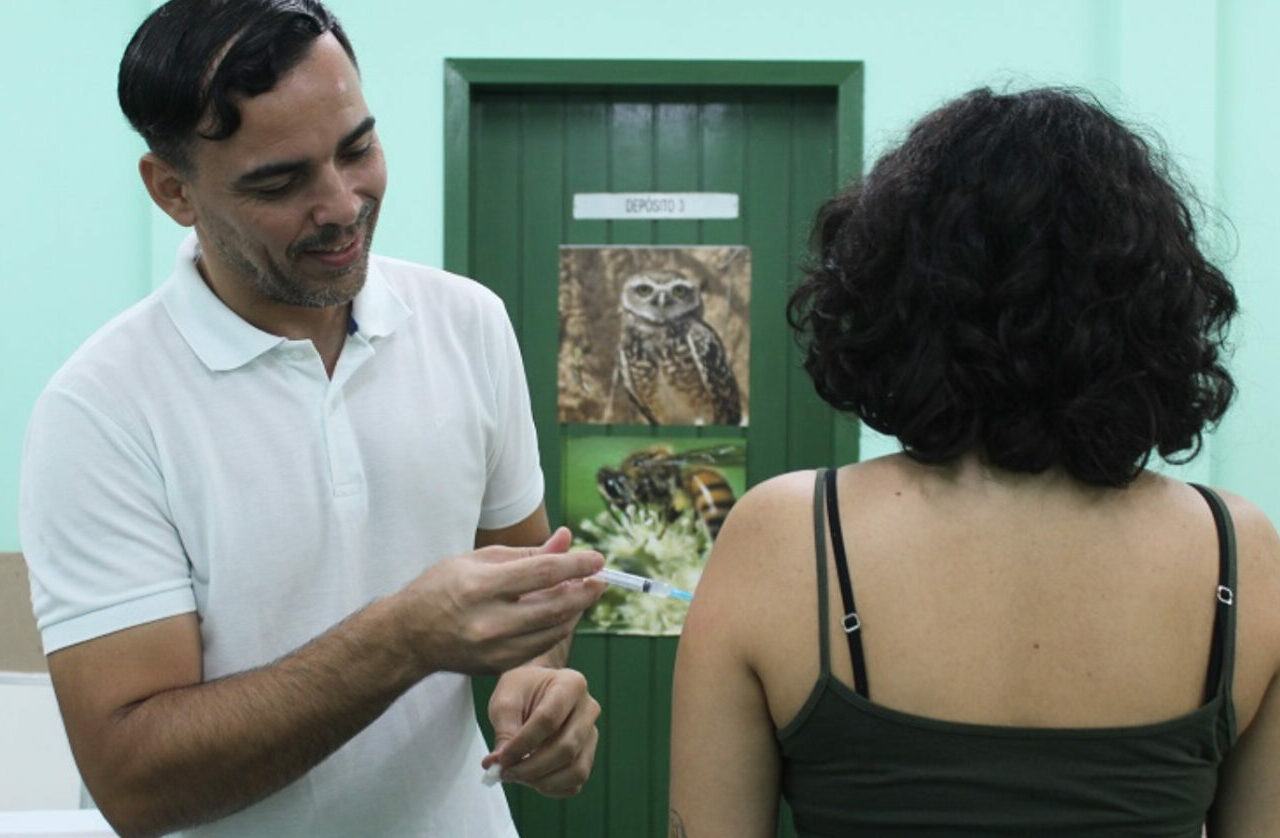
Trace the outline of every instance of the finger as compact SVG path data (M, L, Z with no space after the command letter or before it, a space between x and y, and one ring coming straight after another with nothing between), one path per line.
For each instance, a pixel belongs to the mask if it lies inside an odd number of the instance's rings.
M564 676L555 669L542 666L523 666L506 673L499 679L490 697L488 708L489 719L494 731L494 750L481 761L486 768L497 762L504 745L517 733L531 711L542 699L547 688ZM584 686L586 678L580 678Z
M583 746L588 732L594 725L600 713L599 704L588 694L586 678L574 670L556 670L520 715L511 712L511 707L496 708L503 712L504 731L515 730L496 750L500 761L514 770L513 779L520 781L530 780L560 769L574 759ZM495 733L500 722L494 718Z
M539 667L517 667L498 679L498 683L489 699L489 723L493 725L493 749L485 758L483 764L498 763L503 756L507 756L507 763L514 765L525 753L508 755L508 744L525 723L525 718L539 701L546 684L555 676L552 670Z
M523 758L516 761L503 772L503 776L511 781L529 783L541 783L547 778L572 767L590 741L599 714L598 703L589 697L561 727L542 739L533 751L525 751ZM525 750L519 745L520 733L507 742L504 751L499 754L499 761Z
M584 678L578 673L569 671L579 682L568 684L568 688L557 683L563 677L555 670L540 670L545 673L544 680L528 693L503 695L502 700L491 700L489 711L495 734L495 756L506 765L514 765L544 743L547 738L555 734L570 716L576 703L586 691Z
M506 609L503 618L507 621L508 633L517 636L526 632L550 628L567 623L575 623L587 609L597 602L601 594L601 585L594 582L567 582L550 589L546 589L525 595Z
M594 597L593 602L607 590L607 583L591 576L580 579L572 579L552 587L533 591L520 596L518 601L524 604L533 604L552 601L561 594L563 590L569 586L575 586L591 592Z
M520 782L549 797L568 797L578 794L590 776L598 743L598 730L593 726L587 734L584 745L571 761L560 768L549 772L530 780L512 779L511 782ZM526 769L523 763L515 769L504 769L503 778L515 772L522 772Z
M476 669L492 673L500 673L519 666L546 652L572 634L577 622L579 615L575 614L569 619L557 624L503 637L501 654L495 654L487 658L487 664Z
M516 601L493 609L474 633L480 651L485 653L476 660L483 672L502 672L525 663L542 654L571 634L584 611L598 599L599 592L594 584L567 584L533 602Z
M474 551L474 555L486 559L500 561L507 561L518 558L523 558L543 554L556 554L566 552L572 543L572 532L566 527L560 526L541 545L533 546L514 547L501 545L490 545Z
M561 526L556 529L542 546L534 549L529 555L562 553L567 551L572 542L572 533L567 527Z
M487 570L492 574L494 595L514 598L538 590L550 588L570 580L579 580L597 573L604 565L603 557L595 551L573 551L557 554L545 554L509 560L492 566Z

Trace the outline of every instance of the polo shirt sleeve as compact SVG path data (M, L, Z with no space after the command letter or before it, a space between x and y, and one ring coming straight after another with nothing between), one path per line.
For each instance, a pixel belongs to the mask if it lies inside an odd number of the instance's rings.
M520 351L511 323L499 299L495 295L491 300L488 326L485 330L487 346L485 355L490 365L490 379L493 383L497 419L487 455L487 478L479 525L483 529L498 529L516 524L534 512L543 499L544 482L540 464L536 432L531 412L529 393Z
M19 507L20 540L30 573L33 605L46 654L106 634L196 609L189 568L178 533L170 520L163 477L144 428L129 428L81 394L50 388L39 398L30 420L24 449Z

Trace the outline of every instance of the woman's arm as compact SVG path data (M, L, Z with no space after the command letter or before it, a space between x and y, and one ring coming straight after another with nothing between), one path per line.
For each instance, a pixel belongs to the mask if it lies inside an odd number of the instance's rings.
M719 836L774 838L779 800L779 751L764 687L754 664L761 656L759 645L774 634L768 629L787 617L778 610L779 598L768 595L779 590L787 555L803 548L811 556L812 546L786 544L788 528L775 525L792 504L779 504L791 483L811 492L812 476L796 480L790 475L759 486L738 501L718 537L683 628L675 665L671 745L670 838L705 838Z
M1280 613L1275 604L1280 601L1280 536L1262 511L1250 502L1229 492L1220 492L1228 502L1236 529L1239 564L1235 694L1234 699L1241 730L1238 740L1220 769L1219 783L1206 831L1211 838L1280 835Z
M1241 737L1221 768L1218 789L1207 832L1209 838L1231 838L1235 836L1280 836L1280 674L1271 683L1251 726Z

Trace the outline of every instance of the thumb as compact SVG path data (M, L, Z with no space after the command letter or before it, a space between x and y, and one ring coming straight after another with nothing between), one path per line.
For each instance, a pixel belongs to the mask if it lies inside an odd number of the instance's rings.
M510 732L499 733L495 732L493 746L492 750L482 759L481 766L487 770L495 765L502 765L503 751L504 746L514 737L514 731Z
M544 554L563 553L567 551L572 541L572 533L567 527L561 526L554 531L542 545L535 547L524 548L523 556L531 556Z
M524 725L527 713L526 705L530 698L526 693L530 688L529 680L520 673L513 670L501 677L489 702L489 719L494 732L493 747L482 763L483 767L487 768L495 762L502 761L506 744L514 738ZM504 761L509 764L515 760L509 758Z

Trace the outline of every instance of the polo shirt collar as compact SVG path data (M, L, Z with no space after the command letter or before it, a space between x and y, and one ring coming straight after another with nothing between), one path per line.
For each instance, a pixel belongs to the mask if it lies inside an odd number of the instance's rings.
M286 341L284 337L266 332L247 322L223 303L206 284L196 268L197 238L193 231L179 246L173 272L160 291L162 303L182 337L206 366L215 371L226 371L241 367ZM367 280L354 300L352 308L353 333L369 339L389 335L410 315L410 310L389 286L378 267L376 258L370 257Z
M364 285L353 301L351 317L356 329L354 333L369 339L387 336L393 333L397 327L410 317L411 309L394 291L380 269L380 259L370 254L367 275Z

